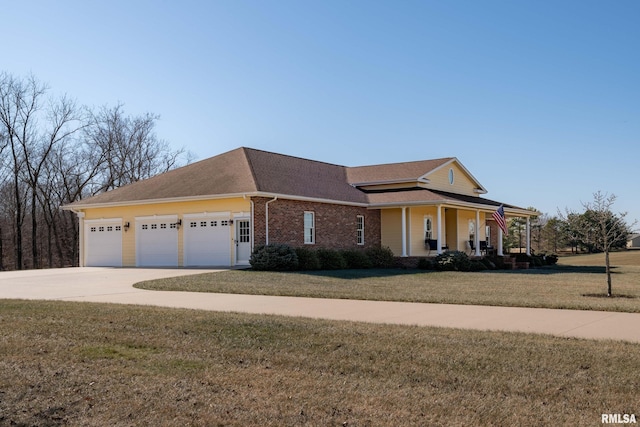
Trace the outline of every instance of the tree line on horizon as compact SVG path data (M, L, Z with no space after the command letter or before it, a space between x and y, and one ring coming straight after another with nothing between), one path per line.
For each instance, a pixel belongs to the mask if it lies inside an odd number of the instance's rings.
M75 213L61 210L60 206L161 173L191 161L191 154L182 149L174 149L165 141L157 137L154 129L159 116L149 113L138 115L127 115L122 104L94 108L81 105L66 95L57 97L50 94L49 87L33 76L17 77L6 72L0 72L0 270L14 270L72 266L78 266L78 222Z
M594 195L594 202L583 204L584 212L568 211L554 215L543 213L537 216L531 217L531 249L537 254L555 254L569 252L573 254L584 253L601 253L607 250L616 250L625 249L632 232L633 224L628 224L625 219L626 213L615 214L611 209L615 199L615 195L608 195L597 191ZM526 244L526 218L510 218L507 223L509 234L503 237L503 246L506 252L524 252ZM536 211L533 207L527 208Z

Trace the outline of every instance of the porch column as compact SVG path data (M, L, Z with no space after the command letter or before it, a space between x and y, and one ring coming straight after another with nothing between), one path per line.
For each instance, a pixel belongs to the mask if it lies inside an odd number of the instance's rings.
M401 242L402 248L402 252L401 256L403 257L407 257L406 244L406 232L407 228L406 223L406 207L402 207L402 222L401 220L402 228L402 237Z
M476 209L475 233L474 238L475 252L475 256L480 257L481 255L479 241L480 243L479 233L480 235L479 223L480 225L480 211Z
M531 254L531 230L530 217L526 217L526 254L530 256Z
M503 233L501 228L499 226L498 229L497 252L498 256L503 256Z
M439 204L437 207L437 254L441 254L442 252L442 218L441 207Z

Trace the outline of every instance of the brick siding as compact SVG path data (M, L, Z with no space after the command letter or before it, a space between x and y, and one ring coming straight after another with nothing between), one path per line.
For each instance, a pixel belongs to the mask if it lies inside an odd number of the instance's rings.
M380 245L381 239L380 211L359 207L313 202L278 199L268 204L269 214L269 244L285 244L295 247L307 246L316 248L351 249L375 247ZM256 247L266 243L265 204L273 199L260 197L253 197L254 207L254 243ZM305 246L304 239L304 211L315 212L315 244ZM365 245L357 245L357 215L363 215L365 219Z

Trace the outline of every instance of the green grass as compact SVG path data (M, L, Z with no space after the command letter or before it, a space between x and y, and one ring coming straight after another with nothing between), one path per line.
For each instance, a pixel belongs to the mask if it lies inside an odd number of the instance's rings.
M636 392L640 387L640 345L630 343L559 338L535 335L367 324L118 305L1 300L0 309L0 425L35 426L173 425L204 426L259 426L537 425L600 425L601 413L640 413Z
M462 272L426 272L418 270L356 270L282 273L245 270L228 271L165 279L139 283L136 287L155 290L252 294L351 299L506 306L596 310L630 312L640 312L640 251L612 253L614 298L604 298L606 291L606 280L603 254L587 255L561 258L559 265L546 268L512 271Z

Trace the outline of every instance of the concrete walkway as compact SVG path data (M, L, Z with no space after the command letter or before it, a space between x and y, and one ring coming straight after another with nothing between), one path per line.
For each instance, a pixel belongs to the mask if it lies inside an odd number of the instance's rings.
M0 273L0 298L57 300L147 305L218 311L307 317L311 318L379 323L447 327L469 329L540 333L568 337L622 340L640 343L640 314L592 311L543 309L436 304L344 300L288 297L153 291L140 290L132 287L134 283L144 280L210 272L216 270L158 269L72 268L74 269L44 270Z

